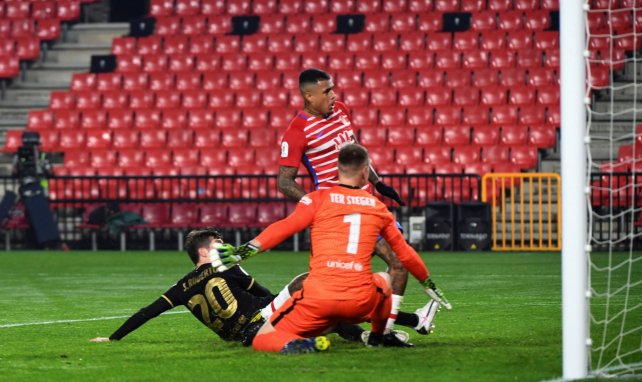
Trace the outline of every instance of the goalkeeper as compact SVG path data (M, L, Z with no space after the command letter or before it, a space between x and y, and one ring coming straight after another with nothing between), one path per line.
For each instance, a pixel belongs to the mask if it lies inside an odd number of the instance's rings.
M195 269L186 275L151 304L143 308L129 318L109 337L98 337L90 340L94 342L105 342L121 339L153 318L179 305L185 305L195 317L224 340L241 342L248 347L259 328L275 309L284 303L294 291L301 288L301 284L307 274L299 275L275 297L269 290L262 286L239 266L226 267L221 265L218 253L215 248L222 245L221 235L215 230L210 228L191 231L186 238L186 250L191 260L195 265ZM399 312L406 325L421 331L431 330L431 320L425 320L414 314ZM354 325L339 325L336 332L344 338L353 341L359 341L363 329ZM423 310L432 311L434 307L427 305Z
M371 254L376 244L378 236L382 235L392 247L403 265L424 286L426 293L435 301L450 310L450 305L442 293L431 280L426 267L419 256L405 241L397 227L393 216L383 203L362 188L369 180L369 161L367 151L357 144L350 144L340 149L338 161L339 185L327 189L315 191L301 198L294 212L290 216L267 227L258 237L237 248L226 244L218 249L223 264L231 265L257 253L272 248L293 234L307 228L311 228L312 250L309 275L304 282L301 290L295 292L289 300L274 313L259 331L253 342L253 347L260 351L290 353L314 352L327 349L329 343L323 335L334 328L339 323L358 323L370 321L372 326L371 338L376 337L382 338L390 309L390 276L386 273L371 274Z

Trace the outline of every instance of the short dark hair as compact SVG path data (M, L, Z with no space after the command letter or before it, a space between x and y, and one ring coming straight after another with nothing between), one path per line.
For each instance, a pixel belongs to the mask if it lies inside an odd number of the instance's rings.
M368 165L369 158L367 150L362 146L358 144L349 144L340 149L338 158L338 162L339 168L343 171L349 172L353 172L359 170Z
M191 260L194 264L198 264L199 258L198 249L200 248L207 247L212 239L221 239L222 237L219 231L213 228L207 228L203 229L192 230L188 233L186 237L185 246L187 252Z
M329 80L332 78L329 74L322 70L314 68L310 68L305 70L300 73L299 78L299 89L302 90L304 86L309 84L314 85L320 81Z

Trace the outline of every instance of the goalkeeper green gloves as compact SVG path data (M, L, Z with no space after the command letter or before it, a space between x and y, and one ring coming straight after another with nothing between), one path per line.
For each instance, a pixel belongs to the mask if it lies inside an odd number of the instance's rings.
M443 293L435 284L429 277L420 284L424 287L425 293L429 295L432 299L436 301L447 310L452 310L452 305L448 301Z
M230 244L224 244L217 248L222 264L227 267L237 264L243 260L247 258L255 255L259 252L259 248L252 245L248 243L246 243L238 247L235 247Z

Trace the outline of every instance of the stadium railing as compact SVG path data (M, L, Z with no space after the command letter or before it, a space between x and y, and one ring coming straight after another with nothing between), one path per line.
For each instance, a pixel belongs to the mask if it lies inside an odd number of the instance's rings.
M88 223L89 211L110 202L118 203L121 211L131 211L140 214L147 223L125 229L120 236L120 249L125 249L125 238L132 248L148 249L163 248L177 248L172 243L177 243L182 249L182 234L190 228L213 226L221 228L227 241L240 243L242 239L248 239L260 229L292 212L295 204L280 193L277 188L276 175L200 175L196 176L51 176L46 179L48 197L63 239L71 248L102 248L106 245L113 249L118 240L103 227ZM382 175L382 180L399 191L407 206L400 206L388 198L382 198L402 224L407 224L410 216L423 215L427 203L438 201L448 201L454 203L481 200L481 177L475 174L446 173L442 174L394 174ZM18 192L19 178L3 175L0 179L0 194L7 190ZM18 245L29 246L28 234L9 229L5 229ZM313 189L312 181L306 176L301 176L298 181L307 190ZM299 247L298 238L285 246ZM303 247L309 245L304 234Z

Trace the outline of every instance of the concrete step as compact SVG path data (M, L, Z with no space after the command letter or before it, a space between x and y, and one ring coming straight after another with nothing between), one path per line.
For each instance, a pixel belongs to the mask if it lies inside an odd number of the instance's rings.
M642 98L637 102L614 101L612 102L604 101L598 101L594 103L591 115L592 120L597 121L610 121L612 120L620 122L627 121L635 121L642 122Z
M78 24L74 26L68 31L67 38L67 42L72 42L87 43L91 44L96 43L111 44L111 42L114 38L129 34L129 23L92 23L90 24Z
M27 123L27 119L28 115L30 109L22 108L24 109L8 108L4 108L0 107L0 126L12 128L19 127L25 127Z
M6 96L4 100L0 100L0 105L4 105L8 102L9 103L22 103L27 104L30 102L37 103L44 102L48 102L50 97L50 90L44 89L17 89L12 87L7 92Z
M45 62L50 63L67 64L65 65L73 66L83 64L89 67L92 55L105 55L110 53L110 48L105 49L101 48L81 49L61 49L57 47L48 52Z

